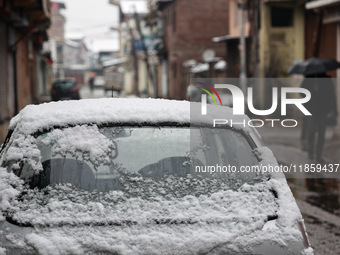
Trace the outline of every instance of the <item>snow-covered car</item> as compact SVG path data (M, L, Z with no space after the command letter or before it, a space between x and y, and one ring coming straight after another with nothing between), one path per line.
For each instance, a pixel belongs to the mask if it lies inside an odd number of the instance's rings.
M243 166L278 165L269 148L263 147L257 132L249 128L223 126L219 128L211 128L208 120L191 116L190 102L155 99L89 99L76 101L64 101L27 106L10 122L9 133L0 151L0 254L250 254L312 254L301 214L283 175L278 174L274 176L263 172L231 173L218 173L205 171L204 167L218 163L236 167L238 171ZM225 116L233 118L231 109L227 107L218 107ZM219 106L208 106L208 110L215 108Z

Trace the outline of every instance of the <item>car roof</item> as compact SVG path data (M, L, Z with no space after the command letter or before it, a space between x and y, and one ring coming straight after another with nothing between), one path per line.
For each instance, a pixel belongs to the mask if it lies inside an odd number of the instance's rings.
M161 99L121 98L101 98L99 99L88 99L52 102L36 105L28 105L16 116L12 119L9 126L9 130L18 129L18 133L31 134L53 127L58 127L69 126L81 124L109 124L118 123L144 125L146 124L155 125L163 123L170 123L173 125L186 125L199 124L208 125L212 126L213 120L217 118L232 119L234 123L242 123L244 120L249 121L248 117L244 115L238 116L233 115L231 107L208 105L208 115L201 115L200 111L201 107L201 103L194 103L187 101L182 101ZM236 124L232 127L235 129L242 129L247 133L254 132L248 127L244 127Z

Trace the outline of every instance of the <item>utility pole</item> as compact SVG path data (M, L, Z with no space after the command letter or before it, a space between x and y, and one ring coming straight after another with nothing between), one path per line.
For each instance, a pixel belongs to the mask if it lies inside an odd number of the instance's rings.
M125 15L122 11L121 5L119 0L109 0L109 3L118 7L119 11L120 21L119 34L120 32L120 44L121 46L122 35L122 31L121 22L126 22L127 28L129 32L130 37L131 49L131 54L133 61L134 76L133 77L133 87L134 93L138 98L139 96L139 87L138 82L139 84L138 65L138 55L136 49L136 42L133 31L129 24L130 18Z
M134 93L138 98L139 96L139 84L138 86L139 80L139 75L138 70L139 72L138 63L138 57L136 49L136 42L134 37L132 28L129 28L129 30L131 41L130 39L131 47L131 53L133 60L133 67L134 71L133 82Z
M241 88L245 94L246 90L246 47L245 43L244 24L244 0L241 0L240 2L241 16L240 14L241 18L240 39L240 76Z
M255 48L254 52L255 56L255 75L254 75L257 79L259 76L259 0L255 0L254 13L254 32Z
M135 18L136 26L141 38L141 43L143 51L145 55L145 63L146 65L149 78L150 81L152 82L154 91L154 97L157 97L157 85L154 78L152 71L150 67L149 60L149 55L145 44L144 37L141 30L139 17L136 12L134 14ZM147 85L148 87L148 84Z

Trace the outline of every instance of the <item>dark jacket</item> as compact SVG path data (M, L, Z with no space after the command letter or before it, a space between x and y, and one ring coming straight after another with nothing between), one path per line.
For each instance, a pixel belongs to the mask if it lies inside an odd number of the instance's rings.
M319 75L316 77L306 77L302 83L301 87L306 89L311 92L311 100L303 105L311 112L312 115L318 114L322 115L326 115L331 112L337 112L337 108L335 92L333 83L331 78L325 74L323 75Z

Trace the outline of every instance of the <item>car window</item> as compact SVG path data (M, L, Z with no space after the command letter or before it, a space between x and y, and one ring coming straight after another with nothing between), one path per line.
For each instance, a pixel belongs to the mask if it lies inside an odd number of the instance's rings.
M236 207L233 203L240 204L252 214L256 209L260 215L258 220L262 222L264 218L275 213L276 205L270 186L266 184L267 177L262 175L242 174L219 176L195 171L195 167L216 164L254 165L259 163L250 145L243 135L230 129L212 129L201 127L138 127L134 126L118 127L99 127L95 125L79 125L74 127L58 128L32 136L21 137L15 134L5 153L5 166L24 179L26 184L19 198L9 207L7 214L13 223L25 226L37 225L98 224L123 224L125 218L137 218L162 220L168 218L182 220L180 213L185 206L197 206L197 210L205 214L210 207L198 201L216 205L213 209L222 217L226 217L230 207ZM248 201L259 201L260 207L256 204ZM33 157L30 161L23 159Z
M57 88L66 89L72 88L74 86L74 82L70 81L61 81L53 83L53 87Z
M55 129L49 132L41 134L35 139L35 145L40 151L43 171L33 171L29 164L25 163L20 171L20 177L29 181L31 186L41 188L62 183L69 183L79 188L90 191L125 190L125 183L130 183L133 178L152 179L156 182L161 182L168 178L204 178L223 177L231 189L236 188L245 182L252 183L256 180L256 174L227 173L211 173L206 171L207 167L214 166L234 166L238 169L242 166L258 165L258 161L251 147L243 135L230 129L221 129L178 127L105 127L99 128L95 125L82 125L60 129Z

